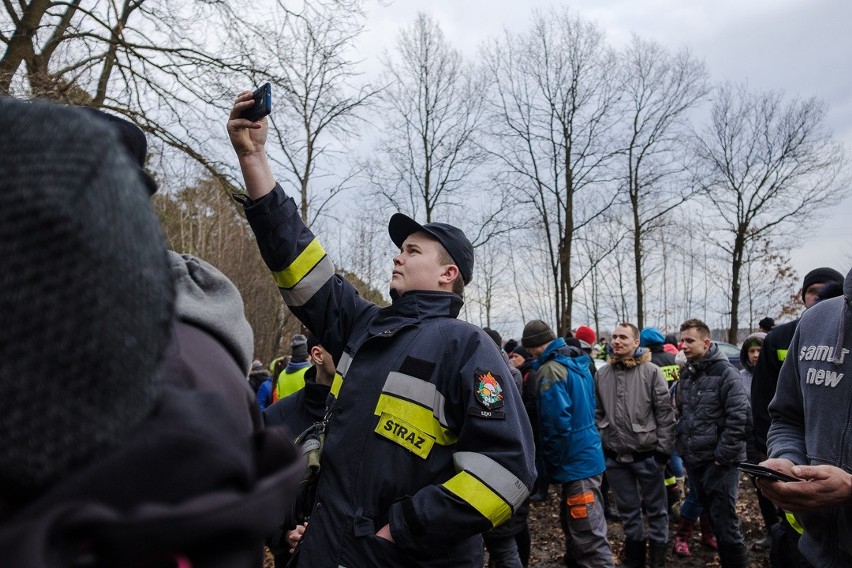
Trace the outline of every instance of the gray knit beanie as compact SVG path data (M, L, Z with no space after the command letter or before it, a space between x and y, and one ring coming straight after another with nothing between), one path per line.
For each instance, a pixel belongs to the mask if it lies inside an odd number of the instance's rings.
M0 97L0 285L0 432L0 498L20 501L115 448L151 413L161 386L157 371L170 337L174 297L163 238L138 169L121 146L114 129L82 111L41 102L24 102Z
M521 342L523 347L528 349L532 347L537 347L548 343L556 338L555 334L548 324L540 319L529 321L524 328Z
M299 361L303 361L307 360L308 354L307 338L304 335L298 334L292 337L290 347L291 345L291 356L293 360Z

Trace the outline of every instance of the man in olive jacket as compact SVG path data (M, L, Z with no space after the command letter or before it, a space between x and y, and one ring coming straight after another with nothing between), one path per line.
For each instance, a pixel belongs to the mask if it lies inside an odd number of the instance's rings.
M667 499L663 471L673 448L675 419L665 377L659 367L651 362L651 351L640 347L639 329L631 323L619 323L612 335L612 353L605 366L596 374L596 421L601 436L609 483L622 518L625 536L625 560L623 566L644 568L646 544L650 541L650 566L664 566L668 537ZM642 513L643 505L648 522L648 539L645 538Z
M681 341L688 362L676 389L676 403L680 417L676 431L676 447L696 488L700 502L709 515L712 528L717 538L721 566L743 568L747 565L747 551L735 509L739 477L737 465L746 458L746 437L751 428L751 412L743 383L738 372L713 342L708 326L700 320L690 318L681 325Z

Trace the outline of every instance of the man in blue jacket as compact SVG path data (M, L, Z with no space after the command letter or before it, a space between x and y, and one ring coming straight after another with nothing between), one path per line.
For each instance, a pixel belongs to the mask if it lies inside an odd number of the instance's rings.
M317 239L301 221L297 205L274 180L265 152L267 119L251 122L239 114L254 104L250 92L239 95L226 126L243 173L248 196L242 202L263 256L288 307L331 353L342 380L331 388L336 399L330 411L315 504L306 530L295 553L298 567L423 566L482 566L481 532L507 521L527 497L534 475L532 433L517 389L512 387L508 367L491 338L478 328L458 319L465 284L473 278L473 247L460 229L443 223L420 224L398 212L391 218L388 229L392 240L399 248L391 278L392 305L382 309L360 297L354 287L339 275Z
M595 385L589 369L590 358L579 348L567 346L563 338L557 338L551 328L542 320L532 320L524 327L522 344L536 359L535 364L538 380L538 413L544 458L549 478L562 484L562 496L560 504L560 520L566 536L566 565L596 568L614 567L611 548L607 538L607 528L600 488L605 465L601 441L595 422Z

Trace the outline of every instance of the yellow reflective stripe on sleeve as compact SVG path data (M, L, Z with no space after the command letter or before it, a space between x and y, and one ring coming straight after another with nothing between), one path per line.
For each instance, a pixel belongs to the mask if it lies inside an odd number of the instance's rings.
M342 386L343 378L341 374L336 372L334 376L332 384L330 388L330 392L332 396L336 399L338 396L341 386Z
M779 362L783 362L785 360L788 352L788 350L784 349L779 349L776 351Z
M383 393L380 397L374 412L377 417L385 413L403 420L409 423L433 438L438 445L447 446L456 443L457 437L452 431L443 427L433 414L433 410L422 406L416 403Z
M292 288L302 280L326 255L324 250L317 239L315 237L308 245L289 266L278 272L273 272L273 276L277 285L281 288L288 289Z
M290 289L278 288L285 302L288 306L295 307L302 306L316 294L316 292L334 276L335 271L334 266L330 259L326 256L303 278L296 285Z
M466 471L462 471L442 485L445 489L469 504L491 522L492 526L496 527L510 518L512 514L512 508L484 483Z
M453 455L454 464L456 471L467 471L482 481L504 501L509 505L512 510L517 509L524 501L530 492L525 484L518 479L514 474L486 455L474 452L458 452Z

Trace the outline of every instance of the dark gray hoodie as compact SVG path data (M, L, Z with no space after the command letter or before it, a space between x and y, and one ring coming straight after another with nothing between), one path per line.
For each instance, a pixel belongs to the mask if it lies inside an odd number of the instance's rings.
M852 352L852 270L844 281L844 296L823 301L806 311L799 323L780 373L776 394L768 409L772 421L768 436L769 457L786 458L796 464L833 465L852 473ZM805 531L800 541L800 551L810 564L823 567L852 566L852 504L843 507L823 508L795 514Z

